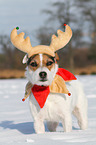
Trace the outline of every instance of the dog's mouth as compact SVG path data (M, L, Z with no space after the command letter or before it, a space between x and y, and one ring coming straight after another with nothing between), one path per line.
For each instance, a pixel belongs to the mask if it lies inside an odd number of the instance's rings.
M41 82L45 82L49 80L46 79L45 79L38 80Z

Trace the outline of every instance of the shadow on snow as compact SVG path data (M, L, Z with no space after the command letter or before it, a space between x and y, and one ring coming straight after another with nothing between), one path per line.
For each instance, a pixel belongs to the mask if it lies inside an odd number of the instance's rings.
M35 132L34 127L34 123L33 122L29 122L19 123L15 124L14 121L3 121L0 123L0 127L3 127L5 129L9 129L14 130L15 129L24 134L34 134ZM48 132L49 132L48 127L47 129L47 125L45 122L45 131ZM73 130L78 130L78 128L73 127ZM62 125L63 124L59 123L59 126L62 127ZM61 131L60 130L60 132L61 132Z

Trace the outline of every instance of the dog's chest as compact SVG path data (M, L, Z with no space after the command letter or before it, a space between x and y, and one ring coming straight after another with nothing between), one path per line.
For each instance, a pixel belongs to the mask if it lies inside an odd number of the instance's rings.
M62 115L60 116L62 116L70 104L70 100L69 98L65 98L67 97L63 94L53 94L51 93L49 94L47 99L43 108L40 108L39 104L38 103L32 93L31 93L29 101L32 115L34 119L39 118L43 118L41 119L46 120L56 121L58 120L58 116Z

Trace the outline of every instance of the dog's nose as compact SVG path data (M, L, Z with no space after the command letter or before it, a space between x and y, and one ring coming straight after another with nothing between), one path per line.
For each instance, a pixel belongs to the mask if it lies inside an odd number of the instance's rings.
M47 73L43 71L39 73L40 78L42 78L42 79L46 78L47 74Z

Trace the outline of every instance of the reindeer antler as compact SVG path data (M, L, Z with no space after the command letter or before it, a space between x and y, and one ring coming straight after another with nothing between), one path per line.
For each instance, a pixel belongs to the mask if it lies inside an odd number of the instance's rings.
M31 46L30 38L28 36L25 40L24 37L24 33L22 32L19 34L17 34L17 31L18 27L13 29L11 33L11 40L14 46L20 50L28 54L28 57L30 57L35 54L44 53L50 55L54 57L55 55L55 51L56 51L61 48L65 46L69 41L70 40L72 35L72 31L70 27L67 24L66 26L66 30L67 31L63 32L60 30L57 31L58 37L57 37L54 35L52 36L52 40L50 46L43 45L39 45L34 47Z
M10 35L11 39L11 41L15 47L24 52L29 54L31 52L32 48L30 40L30 39L28 36L25 40L24 37L24 33L22 32L19 34L17 34L18 27L17 27L13 29L11 33L11 37Z
M63 47L68 43L72 36L72 32L71 28L67 25L66 24L66 28L65 32L63 32L60 30L57 31L58 37L55 36L57 35L52 35L52 38L50 46L52 49L53 47L55 52L56 51Z

